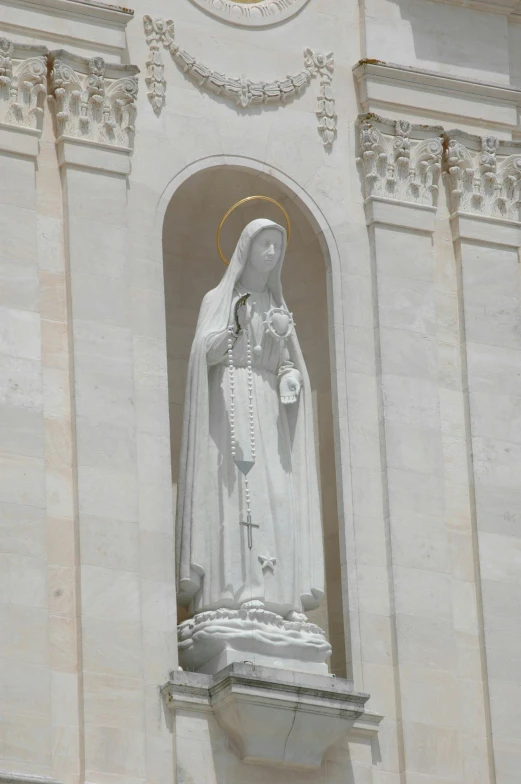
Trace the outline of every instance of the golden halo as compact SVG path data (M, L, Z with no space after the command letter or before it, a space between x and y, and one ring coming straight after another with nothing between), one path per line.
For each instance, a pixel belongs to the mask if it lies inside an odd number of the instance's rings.
M222 251L220 242L221 230L226 220L229 216L236 208L245 203L254 200L264 200L274 204L279 207L284 216L286 223L287 240L286 244L289 244L290 238L290 222L288 214L281 204L271 197L257 195L244 198L233 205L225 214L218 228L217 235L217 246L220 257L226 265L229 265L229 261L225 257Z

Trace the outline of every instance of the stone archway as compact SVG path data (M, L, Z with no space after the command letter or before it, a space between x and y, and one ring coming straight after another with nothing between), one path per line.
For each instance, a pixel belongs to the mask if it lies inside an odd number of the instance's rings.
M330 262L324 251L325 242L301 201L271 176L244 167L221 164L200 169L184 180L170 198L164 214L163 234L172 471L173 486L176 490L187 365L202 296L219 282L225 268L216 248L216 233L220 220L230 206L244 197L259 194L269 196L281 202L290 215L292 232L284 266L283 281L286 299L298 326L299 338L309 372L312 388L320 481L326 565L326 600L319 609L310 614L310 619L325 629L333 647L332 672L345 678L346 672L335 468L335 455L328 329L328 303L326 287L326 273ZM254 202L235 210L223 230L222 244L228 258L244 225L256 217L266 217L281 222L280 210L266 202Z

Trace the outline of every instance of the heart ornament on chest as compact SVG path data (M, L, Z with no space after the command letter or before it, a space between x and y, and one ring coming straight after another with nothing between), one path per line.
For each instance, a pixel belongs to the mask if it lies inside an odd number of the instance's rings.
M269 334L278 339L283 340L287 338L292 334L294 327L293 315L284 308L271 307L267 313L264 322L266 329L266 333Z
M288 327L290 322L289 315L282 313L275 313L272 317L272 324L274 328L278 335L283 336L287 333Z

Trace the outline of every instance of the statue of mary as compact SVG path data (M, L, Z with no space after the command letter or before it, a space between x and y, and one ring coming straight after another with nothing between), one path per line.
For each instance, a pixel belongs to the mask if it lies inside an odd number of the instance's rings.
M323 550L310 383L293 324L282 293L281 276L287 237L284 228L266 219L256 219L245 227L221 283L203 299L189 361L178 489L176 532L178 603L186 606L191 617L178 627L181 665L211 673L233 661L256 658L260 663L326 672L325 661L331 650L321 630L308 622L304 613L317 607L324 593Z

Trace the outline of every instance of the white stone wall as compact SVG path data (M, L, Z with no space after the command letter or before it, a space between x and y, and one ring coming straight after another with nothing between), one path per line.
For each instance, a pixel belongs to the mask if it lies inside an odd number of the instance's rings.
M207 13L190 0L136 4L134 14L82 1L12 2L1 5L0 34L17 45L3 50L16 94L0 87L0 774L42 776L63 782L241 784L265 781L340 784L518 784L521 761L519 590L519 302L518 117L521 101L517 4L480 3L478 8L429 0L313 0L267 27L238 26ZM343 657L356 689L371 693L370 708L385 715L376 741L354 736L330 751L321 770L312 774L247 768L237 760L214 721L197 713L172 718L164 709L159 690L177 664L169 397L176 380L167 374L163 224L173 194L196 172L225 165L263 179L291 199L317 232L327 276L339 545L342 576L327 604L343 614ZM175 21L174 43L214 72L265 83L304 71L304 48L335 56L331 87L335 102L337 138L317 127L324 115L317 101L332 72L314 72L302 93L287 102L239 107L181 70L171 37L145 37L143 15ZM214 231L200 207L183 230L205 235L209 266L221 263L212 248ZM101 96L107 114L96 115L85 98L85 123L76 112L72 90ZM47 57L53 73L19 71L30 59ZM146 80L151 40L156 43L156 87ZM176 288L166 290L169 309L175 308Z

